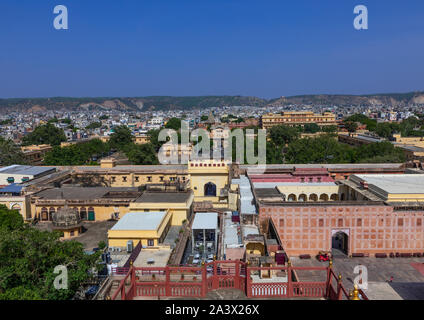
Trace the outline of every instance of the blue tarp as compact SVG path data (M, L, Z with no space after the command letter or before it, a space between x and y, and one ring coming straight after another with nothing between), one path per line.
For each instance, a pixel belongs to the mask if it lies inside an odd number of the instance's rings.
M23 187L15 184L11 184L11 185L5 187L1 189L0 188L0 193L21 193L21 191Z

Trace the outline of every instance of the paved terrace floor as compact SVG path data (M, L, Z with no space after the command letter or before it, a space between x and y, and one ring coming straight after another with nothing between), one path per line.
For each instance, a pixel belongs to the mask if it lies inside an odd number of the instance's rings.
M367 267L368 272L369 290L368 294L370 299L397 299L399 298L407 300L424 300L424 258L386 258L382 259L374 258L358 258L338 257L333 260L333 268L336 274L341 274L343 283L347 290L353 289L353 282L357 274L353 273L354 267L361 264ZM322 271L297 271L300 281L325 281L326 273ZM329 262L319 262L315 258L302 260L298 258L291 258L293 266L307 267L318 266L327 266ZM394 281L388 282L392 276Z
M103 241L107 244L107 231L118 221L102 221L98 222L83 222L83 233L79 236L72 239L82 243L84 247L84 250L90 251L97 247L99 242ZM35 228L44 231L48 230L49 231L53 230L51 222L39 222L33 227Z

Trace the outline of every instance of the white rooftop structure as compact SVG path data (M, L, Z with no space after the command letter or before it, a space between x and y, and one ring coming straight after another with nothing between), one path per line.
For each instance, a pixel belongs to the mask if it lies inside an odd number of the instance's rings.
M360 175L355 175L350 179L355 180L355 177L367 182L369 186L370 184L390 194L424 194L424 174L393 174L371 175L362 175L358 174Z
M211 229L216 230L218 227L218 215L216 212L212 212L202 213L198 212L200 213L196 213L192 226L192 230Z
M240 195L241 209L240 207L241 214L257 214L257 211L255 206L253 203L253 195L250 181L245 175L241 175L239 179L233 179L231 183L239 185Z
M254 183L253 184L254 188L262 189L266 189L268 188L273 189L277 187L284 186L334 186L338 185L334 182L319 182L321 183L315 182L311 183L307 182L256 182Z
M160 224L167 213L165 212L131 212L124 215L110 230L157 230Z

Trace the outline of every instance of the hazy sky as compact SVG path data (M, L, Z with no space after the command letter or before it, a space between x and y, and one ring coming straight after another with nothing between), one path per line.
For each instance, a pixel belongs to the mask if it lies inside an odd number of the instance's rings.
M424 89L424 0L265 0L197 0L193 1L175 0L18 0L0 0L0 97L100 96L195 95L249 95L269 98L301 94L324 93L353 94L414 91ZM360 3L369 8L369 30L359 32L353 28L354 7ZM69 30L55 30L53 8L57 5L66 5L69 11Z

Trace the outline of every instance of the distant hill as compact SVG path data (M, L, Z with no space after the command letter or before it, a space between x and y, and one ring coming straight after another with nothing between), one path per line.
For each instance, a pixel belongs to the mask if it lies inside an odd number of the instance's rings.
M340 106L357 105L373 106L380 105L399 106L424 105L424 92L398 93L385 94L363 95L306 95L287 97L282 97L275 99L264 99L256 97L234 96L198 96L182 97L162 96L136 97L132 98L118 97L72 98L64 97L42 98L26 98L0 99L0 112L4 113L12 111L31 112L44 112L48 110L106 110L111 109L132 111L165 110L184 110L196 108L203 108L229 106L251 106L262 107L271 105L275 106L296 105L314 105L331 106L336 105Z

